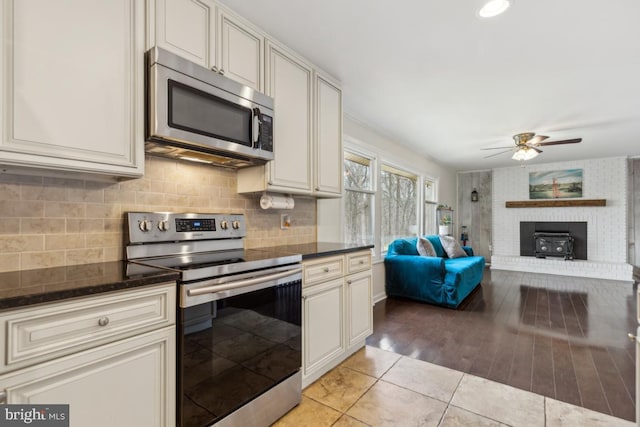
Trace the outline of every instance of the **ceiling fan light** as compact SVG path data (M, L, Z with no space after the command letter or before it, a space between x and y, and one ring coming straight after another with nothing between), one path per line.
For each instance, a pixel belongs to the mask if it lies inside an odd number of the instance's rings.
M525 160L526 151L522 148L519 148L519 149L515 151L512 157L513 160L522 161L520 160Z
M527 149L526 151L525 149L525 155L524 160L530 160L536 157L539 153L535 150L531 149Z
M489 0L481 8L478 13L480 17L487 18L496 16L504 12L509 8L511 1L509 0Z
M520 147L519 149L515 151L512 157L513 160L522 161L530 160L536 157L539 153L535 150L531 149L527 147Z

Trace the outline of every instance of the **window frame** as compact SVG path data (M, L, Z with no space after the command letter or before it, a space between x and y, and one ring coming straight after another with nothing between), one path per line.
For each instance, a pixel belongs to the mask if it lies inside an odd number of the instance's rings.
M379 189L383 188L381 184L383 170L385 169L385 166L398 172L398 175L411 179L415 177L416 191L416 204L415 208L416 220L416 235L420 234L422 230L421 222L423 222L421 206L420 200L421 200L422 176L417 172L393 162L387 161L383 159L379 170L378 177ZM381 257L387 254L387 247L383 246L382 237L382 228L381 223L383 218L382 209L382 190L380 190L380 198L379 202L380 210L380 226L378 229ZM395 173L392 170L391 173Z
M342 150L343 154L342 158L344 163L345 153L348 153L368 159L370 162L371 184L370 189L364 189L349 187L346 183L343 176L343 197L341 203L341 213L343 219L347 217L346 212L345 194L348 191L359 193L372 195L371 227L373 236L373 243L375 248L377 241L376 221L377 217L377 180L378 160L377 155L371 152L354 147L345 145ZM346 225L344 222L341 226L341 232L342 240L346 242Z
M367 191L371 191L374 206L372 214L374 247L372 251L372 259L374 263L383 262L387 252L387 248L382 248L381 221L382 209L380 183L382 167L384 163L392 168L407 172L418 177L417 187L421 190L417 192L417 235L423 235L425 230L424 226L426 202L438 204L440 186L439 178L429 174L420 172L410 167L405 162L393 160L393 157L379 149L370 147L365 142L344 134L343 145L343 160L345 151L370 159L372 163L372 189ZM340 202L341 221L340 228L340 235L345 241L345 229L344 218L346 218L345 200L344 196ZM434 201L426 201L424 191L425 180L434 184ZM344 186L343 195L348 187Z

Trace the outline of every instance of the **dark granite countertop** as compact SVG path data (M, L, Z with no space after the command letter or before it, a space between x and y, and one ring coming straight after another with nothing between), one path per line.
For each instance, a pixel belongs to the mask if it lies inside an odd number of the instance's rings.
M337 255L364 250L375 247L373 245L354 244L331 242L316 242L312 243L292 245L278 246L273 249L279 252L294 254L301 254L303 260L319 257Z
M127 289L173 281L179 279L179 274L160 269L156 272L128 277L126 269L127 263L123 261L68 266L0 273L0 310L42 303L53 302L69 298L93 295L104 292Z
M122 261L110 262L38 269L0 273L0 310L42 303L53 302L69 298L98 294L104 292L127 289L170 281L179 280L179 273L159 269L153 272L131 276L127 276L127 261ZM315 242L306 244L288 245L265 248L276 253L285 254L301 254L303 260L319 257L338 255L373 248L373 245L365 245L325 242Z

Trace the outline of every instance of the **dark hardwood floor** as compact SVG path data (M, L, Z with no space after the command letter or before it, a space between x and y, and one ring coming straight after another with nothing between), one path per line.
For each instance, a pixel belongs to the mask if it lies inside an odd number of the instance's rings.
M635 285L612 281L514 272L486 270L482 284L457 310L396 298L387 298L374 306L374 333L366 340L369 345L468 373L628 420L635 421L635 346L627 339L627 333L637 331Z

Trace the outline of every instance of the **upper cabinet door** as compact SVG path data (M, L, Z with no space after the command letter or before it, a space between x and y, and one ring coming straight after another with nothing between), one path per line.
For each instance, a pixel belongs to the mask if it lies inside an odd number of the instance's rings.
M243 84L263 92L264 50L264 36L241 22L241 20L228 12L219 9L219 29L220 51L219 72L224 75Z
M319 196L340 197L342 192L342 182L343 176L342 164L342 93L338 86L325 76L316 71L314 80L315 86L315 133L314 137L315 153L315 183L314 192Z
M207 68L212 68L216 66L216 8L213 2L205 0L155 0L155 16L149 20L151 29L150 44L161 47Z
M118 176L141 176L144 168L143 126L144 66L144 0L73 0L61 1L39 0L23 1L3 0L0 19L3 24L0 87L0 163L11 166L93 172Z
M311 124L312 116L311 112L312 102L312 68L301 60L279 46L268 41L267 46L268 64L266 68L267 74L267 93L274 98L274 151L275 159L269 163L269 175L267 183L269 187L281 187L288 190L311 192L311 141L312 131Z

